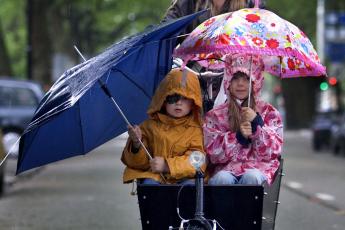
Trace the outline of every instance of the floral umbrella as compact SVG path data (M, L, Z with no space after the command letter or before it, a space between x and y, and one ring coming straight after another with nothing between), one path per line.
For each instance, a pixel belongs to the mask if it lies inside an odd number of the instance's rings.
M224 14L213 17L198 26L175 51L174 56L184 59L184 64L191 60L196 60L202 65L211 69L224 68L224 57L226 54L241 53L260 55L263 59L265 66L265 71L277 76L284 78L302 76L326 76L326 68L321 64L318 56L310 41L307 37L299 28L270 11L256 8L250 8Z

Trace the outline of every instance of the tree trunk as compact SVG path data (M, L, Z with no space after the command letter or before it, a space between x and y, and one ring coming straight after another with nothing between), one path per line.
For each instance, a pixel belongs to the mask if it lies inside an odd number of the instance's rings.
M1 19L0 20L0 75L3 76L8 76L8 77L12 76L12 71L10 62L10 58L8 54L7 49L5 42L5 34L3 33Z
M33 79L45 85L50 85L52 82L51 76L52 68L52 49L51 40L48 27L49 25L48 20L48 16L50 1L42 0L32 0L27 2L31 2L32 6L32 48L32 75Z
M312 118L315 113L317 93L319 89L319 85L323 78L305 77L307 78L298 78L286 79L282 80L284 103L285 101L286 119L286 128L289 129L310 128Z

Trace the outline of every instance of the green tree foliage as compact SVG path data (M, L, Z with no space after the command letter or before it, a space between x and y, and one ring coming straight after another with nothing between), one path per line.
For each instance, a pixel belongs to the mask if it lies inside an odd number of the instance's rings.
M79 59L73 49L73 45L77 45L86 56L93 56L108 46L124 37L143 30L148 25L158 23L165 12L165 9L170 5L170 0L164 0L160 1L152 0L128 0L124 1L114 0L53 0L47 1L45 7L41 9L47 17L46 23L48 27L49 39L42 40L40 45L43 48L35 48L34 53L36 49L43 50L47 46L51 43L53 53L63 53L72 57L77 64ZM26 19L26 3L29 1L21 0L0 0L0 18L3 25L4 43L9 53L8 58L15 76L25 77L26 73L27 30ZM31 0L35 4L41 4L39 0ZM5 61L2 58L0 65ZM50 75L45 77L50 79Z
M286 114L286 127L290 129L301 128L306 128L310 127L313 115L315 113L316 99L319 85L322 79L320 78L306 77L308 78L302 78L286 79L282 80L282 85ZM306 34L316 49L316 13L317 1L315 0L308 1L274 0L268 0L268 8L283 18L294 24Z
M45 11L45 23L48 37L35 45L40 46L33 49L33 52L40 50L52 50L41 57L51 60L53 53L62 53L72 58L76 65L80 60L72 46L77 45L86 57L95 55L122 38L143 30L148 25L158 23L172 0L128 0L124 1L116 0L44 0L46 6L39 9ZM26 4L28 0L0 0L0 19L2 26L2 36L8 55L7 62L11 64L10 68L16 76L25 77L26 71L27 34L26 25ZM289 128L307 127L314 112L315 102L315 93L320 80L306 79L291 79L282 81L283 91L287 113L287 124ZM315 45L316 31L316 0L304 1L278 0L267 0L267 8L302 29ZM344 1L331 0L332 7L344 7ZM46 69L39 71L46 80L38 79L45 82L51 81L51 76L46 76ZM9 65L4 61L6 57L1 57L0 65ZM32 68L49 68L51 67L42 65ZM29 0L38 3L42 0ZM5 53L0 46L0 52Z
M159 22L162 15L169 2L167 1L157 1L151 0L139 1L131 0L127 1L105 0L77 0L73 1L63 0L55 0L51 10L53 17L51 17L51 24L54 32L59 31L63 33L56 33L59 37L55 43L56 50L62 50L66 53L70 53L71 56L75 55L74 50L70 48L75 44L85 53L89 55L93 55L121 38L143 30L148 24L155 24Z
M1 62L0 67L0 76L12 76L12 68L11 70L10 60L7 48L5 42L5 36L3 32L1 20L1 17L0 20L0 58Z
M335 10L340 11L344 11L345 9L345 1L339 0L326 0L327 4L326 5L326 10L334 11Z
M2 29L2 33L0 33L1 38L0 38L3 42L4 48L0 50L1 54L0 65L12 65L7 67L6 68L8 73L11 73L16 76L24 78L24 76L26 65L26 61L25 57L27 48L26 43L25 13L25 1L21 0L0 0L0 18Z
M268 0L267 5L268 9L274 12L283 18L294 24L304 32L311 40L314 45L316 45L315 41L316 33L316 12L317 0L302 1L280 0Z

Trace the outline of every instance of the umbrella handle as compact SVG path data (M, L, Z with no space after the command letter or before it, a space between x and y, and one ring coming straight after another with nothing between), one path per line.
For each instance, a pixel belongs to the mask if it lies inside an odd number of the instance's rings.
M99 79L98 81L100 84L102 89L106 95L110 98L117 109L118 111L121 115L125 121L128 126L133 127L128 120L115 100L111 94L109 90L103 82ZM139 137L138 139L140 144L143 148L145 152L151 161L153 159L151 155L144 144L143 143L140 139ZM165 184L167 182L163 174L161 172L160 175Z
M143 143L140 138L137 137L140 144L143 148L150 160L151 160L153 159L151 155L144 144ZM162 179L164 182L165 183L167 183L165 176L161 173L160 174L160 175ZM130 124L127 124L131 127L134 127Z

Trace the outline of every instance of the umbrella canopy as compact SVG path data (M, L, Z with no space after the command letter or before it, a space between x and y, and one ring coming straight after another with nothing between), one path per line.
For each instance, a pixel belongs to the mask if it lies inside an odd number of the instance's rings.
M107 141L126 131L126 124L119 113L115 110L112 102L96 82L100 80L104 82L119 105L132 123L140 123L147 117L146 110L157 85L171 69L172 61L172 52L176 42L177 35L194 19L202 12L149 28L144 32L121 41L113 45L99 55L65 72L44 97L39 106L31 122L21 138L17 169L17 174L30 169L70 157L87 153Z
M271 12L267 10L254 8L243 9L213 17L198 26L175 51L174 55L183 59L185 63L191 60L197 60L202 65L209 68L224 68L224 57L226 54L241 53L260 55L263 59L265 66L265 71L277 76L285 77L306 76L317 76L326 75L326 69L321 64L317 54L310 41L304 33L294 25Z

